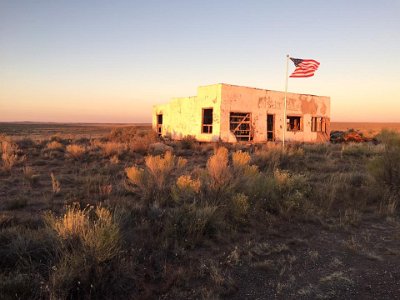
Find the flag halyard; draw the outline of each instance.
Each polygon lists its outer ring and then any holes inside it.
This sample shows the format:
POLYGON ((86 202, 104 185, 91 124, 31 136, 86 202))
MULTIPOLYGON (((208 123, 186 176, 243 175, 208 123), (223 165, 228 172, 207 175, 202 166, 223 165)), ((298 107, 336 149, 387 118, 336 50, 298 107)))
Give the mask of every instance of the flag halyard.
POLYGON ((288 77, 293 78, 301 78, 310 77, 314 76, 315 71, 317 70, 320 64, 318 61, 311 59, 304 59, 292 58, 290 57, 296 67, 296 68, 293 73, 288 77))

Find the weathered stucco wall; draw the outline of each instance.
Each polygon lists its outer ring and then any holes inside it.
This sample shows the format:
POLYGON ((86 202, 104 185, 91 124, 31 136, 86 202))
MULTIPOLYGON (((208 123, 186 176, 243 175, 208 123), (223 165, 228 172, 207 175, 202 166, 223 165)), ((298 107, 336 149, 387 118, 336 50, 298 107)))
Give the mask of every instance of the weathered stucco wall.
MULTIPOLYGON (((221 125, 221 139, 227 141, 235 141, 229 129, 229 124, 230 112, 248 112, 252 114, 252 120, 254 139, 255 142, 261 142, 267 140, 267 114, 274 114, 274 125, 275 141, 282 141, 284 124, 283 120, 284 92, 273 91, 253 88, 222 84, 221 125)), ((285 136, 285 141, 291 141, 308 142, 329 140, 330 126, 329 127, 330 109, 330 98, 328 97, 289 93, 287 95, 287 116, 302 116, 303 128, 299 131, 286 131, 285 136), (327 121, 327 133, 325 134, 311 131, 311 117, 324 117, 327 121)))
MULTIPOLYGON (((157 114, 163 114, 162 135, 178 140, 189 135, 193 136, 200 141, 215 141, 220 140, 230 142, 235 142, 236 138, 230 130, 230 112, 251 113, 252 118, 253 142, 263 142, 267 140, 267 114, 274 115, 274 133, 275 141, 281 141, 285 123, 283 119, 284 92, 266 90, 225 84, 216 84, 198 88, 197 96, 184 98, 176 98, 167 104, 153 106, 153 129, 157 128, 157 114), (201 133, 202 123, 202 112, 203 108, 213 108, 213 130, 212 134, 201 133)), ((329 140, 330 126, 330 97, 287 93, 287 116, 300 116, 302 120, 302 129, 297 131, 285 131, 285 141, 315 142, 329 140), (324 117, 326 121, 326 132, 311 132, 311 117, 324 117)))
POLYGON ((198 96, 182 98, 173 98, 170 103, 162 105, 157 105, 153 107, 153 128, 155 129, 157 125, 157 115, 162 113, 163 117, 162 136, 169 136, 173 139, 179 140, 186 136, 193 136, 200 141, 218 141, 220 136, 220 118, 221 96, 221 84, 199 87, 197 95, 198 96), (213 108, 213 127, 211 135, 202 133, 202 112, 203 108, 213 108))

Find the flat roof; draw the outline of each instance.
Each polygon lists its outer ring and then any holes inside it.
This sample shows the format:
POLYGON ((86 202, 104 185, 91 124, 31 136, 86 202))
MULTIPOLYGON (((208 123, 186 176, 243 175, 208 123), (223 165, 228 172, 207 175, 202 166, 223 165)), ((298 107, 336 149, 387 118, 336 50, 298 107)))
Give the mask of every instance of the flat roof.
MULTIPOLYGON (((284 93, 284 91, 277 91, 275 90, 265 89, 253 87, 244 86, 231 84, 223 83, 215 83, 217 84, 213 84, 198 86, 200 87, 204 87, 216 85, 222 85, 236 87, 252 89, 258 90, 267 91, 277 92, 284 93)), ((328 96, 323 96, 311 94, 297 93, 292 92, 288 92, 288 94, 294 94, 310 96, 321 97, 330 97, 328 96)))

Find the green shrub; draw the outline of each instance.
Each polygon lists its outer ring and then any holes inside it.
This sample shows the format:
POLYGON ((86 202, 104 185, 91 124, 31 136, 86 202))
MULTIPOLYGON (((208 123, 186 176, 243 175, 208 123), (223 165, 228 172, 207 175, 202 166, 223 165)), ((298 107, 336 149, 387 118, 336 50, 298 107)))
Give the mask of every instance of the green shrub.
POLYGON ((54 266, 50 275, 49 284, 50 293, 52 298, 67 298, 71 299, 80 298, 94 298, 121 297, 134 289, 132 278, 129 274, 133 270, 128 270, 128 266, 123 261, 120 228, 113 215, 108 209, 100 207, 95 208, 91 207, 80 209, 79 205, 68 206, 65 214, 61 217, 57 217, 52 214, 46 214, 46 223, 57 235, 61 243, 60 257, 59 262, 54 266))
POLYGON ((398 133, 391 131, 382 131, 380 135, 378 136, 378 140, 384 144, 384 148, 381 154, 371 161, 369 165, 369 170, 376 180, 378 182, 382 184, 386 187, 392 192, 396 194, 400 194, 400 136, 398 133))
POLYGON ((182 140, 181 140, 179 144, 181 149, 194 149, 194 148, 196 141, 195 137, 190 135, 186 135, 188 136, 184 136, 182 140))
POLYGON ((347 145, 343 145, 342 150, 342 156, 347 157, 345 156, 354 157, 360 157, 371 156, 372 152, 372 151, 369 145, 365 143, 351 143, 347 145))
POLYGON ((400 135, 393 131, 383 130, 378 136, 378 140, 383 143, 384 146, 380 154, 379 154, 369 163, 368 168, 370 174, 374 177, 376 184, 373 188, 381 191, 380 212, 386 214, 393 214, 397 209, 398 203, 400 199, 400 135))
POLYGON ((244 222, 246 220, 250 206, 248 196, 242 193, 237 193, 239 194, 235 194, 231 200, 231 202, 229 208, 232 217, 234 221, 240 222, 244 222))
POLYGON ((219 230, 221 225, 218 213, 218 207, 209 205, 199 206, 193 204, 187 205, 185 204, 171 210, 170 210, 166 225, 164 229, 164 239, 173 243, 176 241, 190 247, 196 246, 206 238, 212 238, 219 230))
POLYGON ((276 169, 272 175, 261 174, 256 177, 254 181, 253 188, 249 193, 249 198, 254 203, 255 211, 259 213, 266 212, 279 215, 282 214, 288 214, 293 211, 300 214, 309 204, 307 200, 310 196, 311 188, 307 181, 306 175, 288 173, 290 172, 276 169))

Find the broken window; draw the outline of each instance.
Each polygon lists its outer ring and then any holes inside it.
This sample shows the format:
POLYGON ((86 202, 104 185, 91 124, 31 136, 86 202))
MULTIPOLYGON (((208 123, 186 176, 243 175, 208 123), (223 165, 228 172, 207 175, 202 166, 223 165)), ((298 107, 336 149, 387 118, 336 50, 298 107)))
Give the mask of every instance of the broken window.
POLYGON ((301 117, 299 116, 287 116, 287 131, 298 131, 302 130, 301 117))
POLYGON ((203 109, 202 116, 202 133, 212 134, 213 114, 213 109, 211 108, 207 108, 209 109, 203 109))
POLYGON ((163 119, 163 115, 161 114, 157 114, 157 133, 160 137, 162 134, 162 129, 163 119))
POLYGON ((326 122, 325 118, 321 117, 312 117, 311 120, 311 131, 314 132, 326 132, 326 122))
POLYGON ((274 141, 274 115, 268 114, 267 117, 267 141, 274 141))
POLYGON ((230 115, 230 128, 231 132, 235 135, 237 140, 240 141, 251 141, 253 138, 252 134, 251 119, 251 113, 235 113, 231 112, 230 115))

